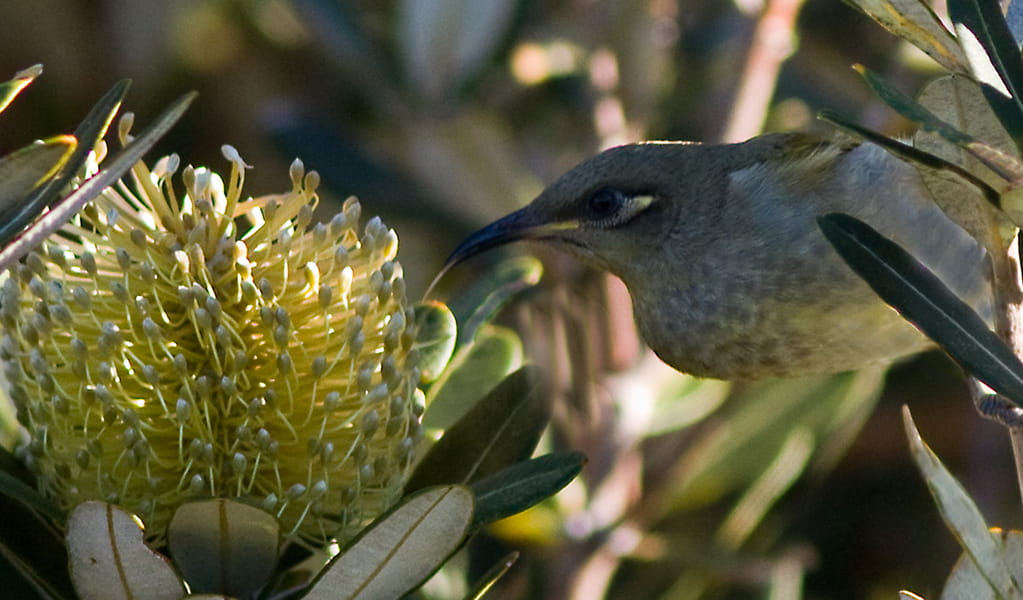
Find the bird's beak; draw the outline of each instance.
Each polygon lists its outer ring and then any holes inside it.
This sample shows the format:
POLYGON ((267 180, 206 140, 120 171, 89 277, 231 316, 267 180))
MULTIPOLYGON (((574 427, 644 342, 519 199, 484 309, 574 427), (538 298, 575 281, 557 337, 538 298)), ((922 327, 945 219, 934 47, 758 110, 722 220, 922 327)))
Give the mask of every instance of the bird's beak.
POLYGON ((571 220, 550 222, 538 217, 535 211, 531 210, 532 206, 527 206, 500 219, 482 228, 469 236, 455 248, 446 261, 442 271, 445 271, 469 258, 488 250, 517 240, 543 238, 555 232, 577 229, 579 225, 577 220, 571 220))
POLYGON ((501 218, 471 234, 454 249, 427 290, 427 296, 440 278, 454 266, 470 258, 488 250, 517 240, 542 238, 558 231, 578 229, 579 223, 575 220, 556 221, 552 222, 545 219, 529 206, 521 209, 501 218))

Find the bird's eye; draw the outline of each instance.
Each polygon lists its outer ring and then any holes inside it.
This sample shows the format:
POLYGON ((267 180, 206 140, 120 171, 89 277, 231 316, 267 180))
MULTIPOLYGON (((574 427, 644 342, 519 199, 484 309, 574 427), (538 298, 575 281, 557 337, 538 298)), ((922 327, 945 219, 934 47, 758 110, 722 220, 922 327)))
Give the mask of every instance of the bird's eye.
POLYGON ((608 188, 604 188, 597 191, 589 198, 588 205, 588 210, 592 218, 606 218, 615 214, 627 201, 627 196, 619 190, 608 188))
POLYGON ((646 194, 634 195, 612 188, 602 188, 591 195, 587 202, 584 222, 591 227, 607 229, 624 225, 649 207, 654 201, 654 196, 646 194))

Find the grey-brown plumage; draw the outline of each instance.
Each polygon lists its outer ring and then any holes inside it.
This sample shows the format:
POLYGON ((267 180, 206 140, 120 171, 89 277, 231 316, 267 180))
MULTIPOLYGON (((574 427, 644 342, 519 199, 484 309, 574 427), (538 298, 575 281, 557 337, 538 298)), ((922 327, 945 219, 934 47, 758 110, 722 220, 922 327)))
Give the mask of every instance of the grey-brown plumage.
POLYGON ((915 169, 872 144, 834 143, 796 134, 775 134, 736 144, 642 143, 613 148, 577 166, 544 190, 532 203, 473 234, 453 252, 445 268, 492 247, 525 237, 551 244, 621 278, 631 292, 637 324, 644 340, 664 362, 685 373, 726 379, 771 377, 842 371, 893 359, 928 347, 927 340, 885 304, 843 263, 821 234, 814 218, 828 212, 843 212, 862 219, 910 251, 983 314, 991 314, 984 252, 970 236, 946 217, 930 199, 915 169))

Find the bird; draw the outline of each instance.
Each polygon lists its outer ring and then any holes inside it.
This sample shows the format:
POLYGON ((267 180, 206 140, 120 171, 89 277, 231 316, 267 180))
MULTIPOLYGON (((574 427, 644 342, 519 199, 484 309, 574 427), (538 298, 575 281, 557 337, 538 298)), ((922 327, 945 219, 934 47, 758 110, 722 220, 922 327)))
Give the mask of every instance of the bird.
POLYGON ((532 202, 471 234, 453 250, 438 275, 478 254, 513 241, 531 240, 570 254, 584 264, 617 275, 628 289, 640 337, 664 363, 681 372, 704 378, 750 380, 843 372, 894 360, 933 347, 930 341, 884 302, 843 261, 821 233, 816 218, 835 211, 855 216, 905 248, 980 314, 991 314, 990 268, 984 248, 935 204, 916 168, 872 142, 799 133, 775 133, 738 143, 642 142, 610 148, 580 163, 545 188, 532 202))

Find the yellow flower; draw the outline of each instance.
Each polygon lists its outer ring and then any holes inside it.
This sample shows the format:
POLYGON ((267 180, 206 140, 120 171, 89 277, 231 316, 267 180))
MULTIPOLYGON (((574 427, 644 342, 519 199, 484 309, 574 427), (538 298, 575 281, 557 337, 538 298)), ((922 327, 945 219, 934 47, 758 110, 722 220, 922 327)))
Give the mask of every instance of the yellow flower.
POLYGON ((193 498, 241 497, 277 516, 285 533, 308 544, 349 537, 398 498, 413 457, 422 409, 416 352, 412 351, 413 313, 406 300, 395 233, 374 217, 358 235, 360 204, 352 197, 331 221, 311 226, 319 176, 296 161, 291 168, 291 190, 283 194, 242 199, 244 162, 232 147, 222 149, 232 168, 226 183, 212 170, 186 167, 181 174, 184 191, 171 184, 179 162, 175 155, 160 160, 150 172, 141 162, 133 169, 133 182, 108 189, 76 218, 9 273, 0 290, 0 318, 5 332, 0 349, 11 394, 30 439, 18 452, 37 477, 41 490, 67 508, 92 498, 118 504, 142 517, 150 541, 161 543, 174 508, 193 498))

